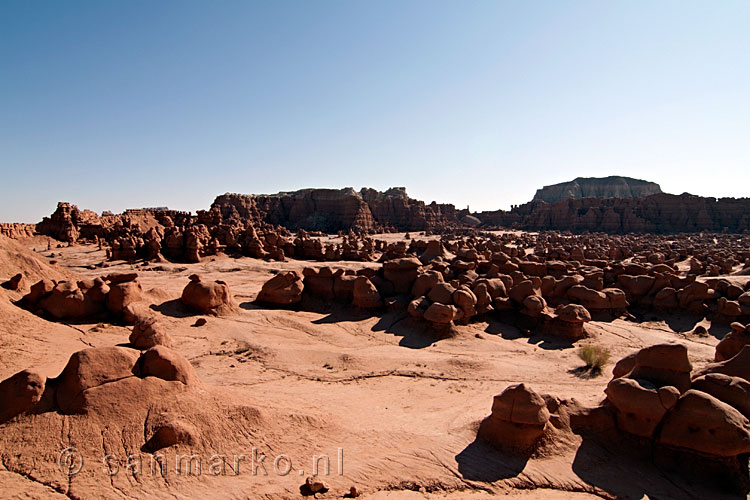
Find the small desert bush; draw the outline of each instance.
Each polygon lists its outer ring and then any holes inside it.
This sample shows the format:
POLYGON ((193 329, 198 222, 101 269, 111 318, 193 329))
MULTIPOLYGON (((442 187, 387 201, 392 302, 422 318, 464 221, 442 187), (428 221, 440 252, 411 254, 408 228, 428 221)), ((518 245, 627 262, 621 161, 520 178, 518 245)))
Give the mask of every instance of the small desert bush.
POLYGON ((587 344, 580 347, 577 353, 580 359, 586 363, 586 368, 593 372, 601 372, 602 368, 606 365, 610 358, 610 351, 605 347, 593 344, 587 344))

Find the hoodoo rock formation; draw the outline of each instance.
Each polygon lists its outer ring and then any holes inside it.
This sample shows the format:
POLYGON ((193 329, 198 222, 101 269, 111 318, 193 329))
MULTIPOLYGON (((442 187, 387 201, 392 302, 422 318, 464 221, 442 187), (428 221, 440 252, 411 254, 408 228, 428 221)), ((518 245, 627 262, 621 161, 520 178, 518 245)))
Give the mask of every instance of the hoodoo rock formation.
POLYGON ((369 188, 363 188, 358 192, 351 188, 339 189, 305 189, 292 192, 283 192, 273 195, 259 195, 225 194, 217 197, 211 207, 211 211, 218 211, 224 221, 229 219, 254 220, 285 227, 292 230, 303 229, 310 231, 322 231, 332 233, 352 230, 366 233, 384 229, 394 229, 400 231, 415 231, 459 225, 459 218, 467 212, 456 211, 453 205, 432 203, 428 205, 421 201, 409 198, 404 188, 392 188, 382 192, 369 188))

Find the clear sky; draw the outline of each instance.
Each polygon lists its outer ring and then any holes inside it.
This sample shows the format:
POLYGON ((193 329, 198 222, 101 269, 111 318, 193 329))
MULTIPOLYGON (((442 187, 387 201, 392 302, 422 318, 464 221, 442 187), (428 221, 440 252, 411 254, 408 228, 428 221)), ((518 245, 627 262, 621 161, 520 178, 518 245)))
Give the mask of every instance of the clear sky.
POLYGON ((269 193, 306 187, 405 187, 412 197, 490 211, 529 201, 538 187, 583 176, 625 175, 655 181, 667 192, 720 196, 750 196, 750 0, 494 1, 463 0, 277 1, 1 0, 0 5, 0 221, 37 222, 63 200, 98 211, 157 205, 192 211, 208 208, 215 195, 226 192, 269 193))

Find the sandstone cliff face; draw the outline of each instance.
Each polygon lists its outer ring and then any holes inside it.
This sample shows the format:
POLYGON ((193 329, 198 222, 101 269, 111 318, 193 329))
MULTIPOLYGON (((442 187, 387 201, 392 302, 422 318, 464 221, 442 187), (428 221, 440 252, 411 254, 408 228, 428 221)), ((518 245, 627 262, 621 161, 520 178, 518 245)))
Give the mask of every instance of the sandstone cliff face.
POLYGON ((453 205, 426 204, 422 201, 409 198, 404 188, 392 188, 384 192, 365 187, 358 193, 351 188, 337 189, 307 189, 270 195, 225 194, 217 197, 210 210, 221 213, 223 220, 234 219, 259 221, 292 229, 318 230, 327 232, 348 231, 374 232, 388 227, 403 231, 411 231, 440 228, 458 224, 457 213, 453 205))
POLYGON ((0 234, 10 238, 15 239, 34 236, 36 229, 36 225, 32 224, 18 223, 0 223, 0 234))
POLYGON ((659 185, 655 183, 627 177, 611 176, 603 178, 577 178, 571 181, 543 187, 536 192, 533 201, 542 201, 551 203, 573 199, 578 199, 591 197, 608 198, 640 198, 662 193, 659 185))
POLYGON ((724 198, 720 199, 696 196, 688 194, 674 195, 661 193, 644 198, 587 198, 549 203, 534 201, 514 208, 509 212, 502 211, 481 213, 479 217, 485 226, 496 225, 533 231, 544 230, 554 230, 578 232, 635 233, 649 232, 662 234, 703 231, 741 233, 750 229, 750 198, 724 198))

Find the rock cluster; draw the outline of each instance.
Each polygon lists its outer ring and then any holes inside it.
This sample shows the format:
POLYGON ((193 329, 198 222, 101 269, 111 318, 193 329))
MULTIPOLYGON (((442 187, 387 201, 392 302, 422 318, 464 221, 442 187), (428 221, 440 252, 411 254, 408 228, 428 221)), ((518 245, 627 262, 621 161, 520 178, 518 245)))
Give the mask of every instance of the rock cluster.
POLYGON ((732 359, 710 365, 694 375, 684 346, 677 344, 661 344, 645 348, 619 362, 614 372, 615 376, 606 388, 607 402, 615 413, 617 427, 624 432, 645 440, 668 456, 679 457, 688 454, 696 461, 706 460, 710 463, 717 463, 734 476, 733 481, 747 485, 748 454, 750 450, 750 407, 747 402, 750 398, 750 372, 745 364, 750 356, 750 347, 745 348, 732 359))
POLYGON ((60 281, 42 280, 32 285, 29 293, 23 297, 23 302, 38 313, 46 313, 57 319, 78 319, 89 318, 109 312, 130 322, 134 321, 135 313, 132 306, 143 299, 143 292, 136 273, 127 274, 112 274, 93 279, 88 279, 76 281, 60 281))
POLYGON ((0 383, 0 397, 4 402, 0 418, 2 423, 24 413, 58 411, 64 414, 86 413, 95 410, 102 404, 117 405, 123 398, 136 397, 145 393, 155 394, 161 391, 178 390, 180 386, 191 386, 200 383, 193 368, 185 358, 166 347, 160 345, 151 348, 142 353, 125 347, 105 347, 88 349, 74 353, 58 377, 49 379, 33 371, 23 370, 0 383), (178 385, 158 383, 154 385, 154 379, 178 385))

